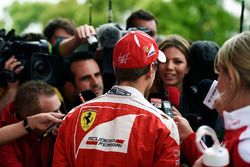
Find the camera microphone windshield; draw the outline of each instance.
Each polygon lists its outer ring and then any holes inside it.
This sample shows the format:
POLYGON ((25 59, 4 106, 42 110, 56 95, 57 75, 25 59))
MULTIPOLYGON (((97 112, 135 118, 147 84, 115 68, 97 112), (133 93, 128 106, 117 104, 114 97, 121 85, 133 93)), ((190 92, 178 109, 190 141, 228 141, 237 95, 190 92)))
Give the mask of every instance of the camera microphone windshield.
POLYGON ((121 38, 123 34, 122 31, 119 26, 113 23, 106 23, 108 24, 104 24, 97 28, 97 37, 99 41, 101 46, 105 48, 113 48, 116 42, 121 38))

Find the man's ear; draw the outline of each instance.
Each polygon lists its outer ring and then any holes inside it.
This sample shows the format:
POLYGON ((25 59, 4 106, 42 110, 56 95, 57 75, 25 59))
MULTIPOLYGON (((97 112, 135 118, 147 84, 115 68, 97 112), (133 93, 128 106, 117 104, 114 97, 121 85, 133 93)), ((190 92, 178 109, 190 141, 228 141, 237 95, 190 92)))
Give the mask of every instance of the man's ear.
POLYGON ((146 75, 147 77, 147 79, 154 78, 155 76, 156 71, 155 66, 154 62, 153 64, 152 62, 149 66, 149 70, 146 75))

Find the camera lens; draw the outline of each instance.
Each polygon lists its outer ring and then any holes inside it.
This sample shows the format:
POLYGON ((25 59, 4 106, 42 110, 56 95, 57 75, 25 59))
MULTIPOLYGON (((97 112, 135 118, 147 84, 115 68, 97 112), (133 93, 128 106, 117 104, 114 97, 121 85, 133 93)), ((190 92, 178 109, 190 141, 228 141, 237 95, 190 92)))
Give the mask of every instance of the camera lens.
POLYGON ((35 77, 40 80, 47 81, 51 78, 53 73, 52 74, 53 70, 52 67, 49 62, 44 59, 40 59, 36 61, 32 66, 32 71, 35 77))
POLYGON ((29 69, 30 75, 30 79, 33 80, 41 80, 47 83, 52 85, 56 85, 60 83, 62 76, 62 72, 61 57, 42 53, 34 53, 31 58, 29 69))

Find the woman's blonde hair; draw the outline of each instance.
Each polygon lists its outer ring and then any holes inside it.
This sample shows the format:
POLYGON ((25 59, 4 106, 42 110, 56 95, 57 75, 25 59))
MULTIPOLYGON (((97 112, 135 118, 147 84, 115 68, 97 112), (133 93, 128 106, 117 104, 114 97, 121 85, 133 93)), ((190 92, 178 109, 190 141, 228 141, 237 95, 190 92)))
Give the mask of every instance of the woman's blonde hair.
POLYGON ((221 66, 224 72, 228 73, 231 68, 233 72, 235 75, 236 81, 236 90, 242 86, 246 87, 250 90, 250 31, 246 31, 244 32, 239 34, 233 37, 226 41, 220 49, 215 59, 214 66, 215 72, 219 73, 218 72, 218 66, 221 66))

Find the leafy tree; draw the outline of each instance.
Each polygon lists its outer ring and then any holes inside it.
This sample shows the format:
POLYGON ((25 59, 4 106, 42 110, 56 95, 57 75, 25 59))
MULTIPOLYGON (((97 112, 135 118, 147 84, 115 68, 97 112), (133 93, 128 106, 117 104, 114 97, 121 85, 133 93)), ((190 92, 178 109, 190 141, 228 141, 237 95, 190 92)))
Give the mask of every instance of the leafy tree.
POLYGON ((159 0, 156 0, 149 3, 146 9, 151 10, 156 15, 159 20, 159 30, 161 34, 179 34, 190 40, 204 40, 202 39, 217 41, 215 42, 222 43, 238 29, 238 23, 236 19, 231 15, 224 10, 222 6, 218 0, 205 0, 201 1, 193 0, 176 0, 168 2, 164 2, 159 0), (156 8, 152 8, 152 6, 159 6, 156 8))
MULTIPOLYGON (((221 44, 234 33, 237 33, 239 29, 239 19, 237 19, 228 12, 226 12, 223 8, 220 0, 204 0, 200 1, 194 0, 146 0, 135 1, 133 0, 113 0, 112 3, 112 17, 112 21, 125 25, 125 20, 132 11, 139 9, 144 9, 151 12, 158 18, 159 24, 158 30, 159 34, 167 35, 170 34, 179 34, 190 40, 213 40, 220 44, 221 44)), ((83 4, 77 4, 76 0, 61 0, 58 4, 38 3, 26 3, 20 4, 16 2, 6 10, 10 13, 13 20, 13 26, 17 31, 19 33, 28 26, 30 22, 37 22, 42 23, 43 27, 50 19, 57 17, 65 17, 73 20, 77 26, 84 24, 89 23, 89 4, 90 0, 86 0, 83 4)), ((96 27, 100 25, 108 22, 108 5, 109 1, 105 0, 91 0, 92 4, 92 25, 96 27)))
POLYGON ((16 31, 16 32, 20 32, 26 28, 31 22, 39 22, 39 18, 43 10, 44 11, 48 6, 49 5, 42 3, 27 3, 21 4, 16 1, 12 5, 5 9, 10 13, 10 14, 13 20, 13 26, 16 31))

